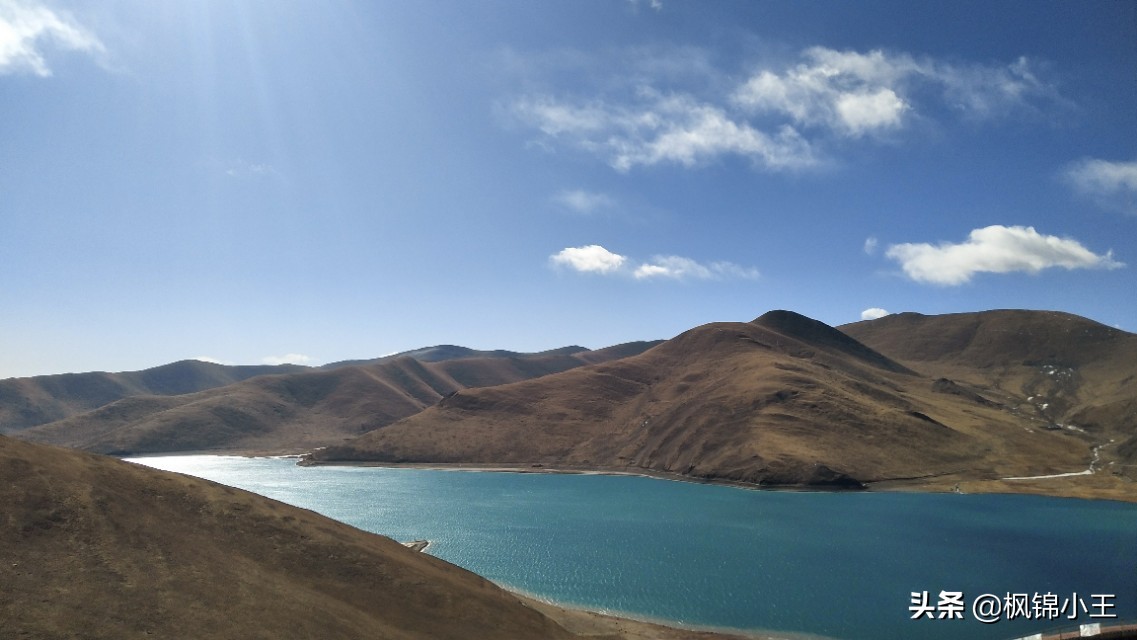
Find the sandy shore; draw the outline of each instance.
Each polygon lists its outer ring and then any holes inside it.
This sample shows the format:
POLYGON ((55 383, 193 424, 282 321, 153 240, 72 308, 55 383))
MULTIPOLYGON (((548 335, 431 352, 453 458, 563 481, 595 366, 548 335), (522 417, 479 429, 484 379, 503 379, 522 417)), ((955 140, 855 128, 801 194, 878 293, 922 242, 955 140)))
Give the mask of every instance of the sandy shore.
POLYGON ((513 591, 514 595, 525 604, 547 616, 569 631, 584 637, 613 640, 837 640, 827 637, 796 633, 769 631, 758 631, 678 626, 668 621, 654 621, 630 617, 626 614, 617 616, 551 603, 513 591))

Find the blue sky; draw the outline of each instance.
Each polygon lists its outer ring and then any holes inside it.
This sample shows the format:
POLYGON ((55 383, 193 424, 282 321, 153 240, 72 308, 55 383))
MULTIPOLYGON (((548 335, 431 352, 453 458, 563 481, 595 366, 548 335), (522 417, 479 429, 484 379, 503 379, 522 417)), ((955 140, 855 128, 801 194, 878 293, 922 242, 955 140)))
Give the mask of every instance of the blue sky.
POLYGON ((1137 329, 1137 10, 1135 2, 746 2, 590 0, 555 2, 111 1, 0 0, 0 377, 94 370, 134 370, 194 356, 235 364, 286 361, 313 365, 442 343, 530 351, 575 344, 595 348, 632 340, 666 338, 706 321, 747 321, 773 308, 792 309, 836 326, 886 312, 946 313, 1013 307, 1067 311, 1131 331, 1137 329))

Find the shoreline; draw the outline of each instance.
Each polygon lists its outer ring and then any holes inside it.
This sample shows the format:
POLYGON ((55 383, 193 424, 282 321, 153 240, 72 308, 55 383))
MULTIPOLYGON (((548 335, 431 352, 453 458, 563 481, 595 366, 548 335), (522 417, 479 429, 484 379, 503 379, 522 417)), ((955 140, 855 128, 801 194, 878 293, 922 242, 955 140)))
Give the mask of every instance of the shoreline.
POLYGON ((336 466, 419 469, 449 471, 581 475, 636 476, 662 480, 724 486, 759 491, 773 491, 843 493, 933 493, 1034 495, 1068 499, 1103 500, 1137 504, 1137 483, 1114 476, 1080 473, 1014 478, 970 478, 961 473, 911 478, 901 478, 867 481, 861 489, 822 485, 766 485, 726 479, 693 477, 677 473, 640 468, 582 467, 571 465, 546 465, 542 463, 443 463, 356 461, 311 461, 301 458, 300 466, 336 466))
POLYGON ((863 489, 824 485, 768 485, 718 478, 705 478, 636 467, 618 467, 563 465, 540 463, 443 463, 360 461, 312 461, 304 458, 312 449, 286 448, 267 449, 203 450, 144 453, 113 456, 120 458, 136 458, 194 456, 295 459, 300 466, 327 466, 423 469, 450 471, 584 475, 634 476, 688 483, 726 486, 750 490, 771 491, 855 493, 882 493, 886 492, 1033 495, 1070 499, 1102 500, 1137 504, 1137 482, 1098 469, 1091 473, 1080 472, 1018 477, 998 477, 984 478, 969 476, 963 472, 907 478, 894 478, 865 481, 863 489))
POLYGON ((505 585, 494 583, 507 591, 527 606, 545 615, 571 632, 588 637, 602 635, 607 639, 614 635, 624 640, 840 640, 835 638, 802 632, 755 629, 742 629, 688 624, 678 621, 652 617, 629 612, 592 609, 585 605, 558 602, 505 585))
POLYGON ((394 468, 448 471, 565 475, 594 475, 639 477, 696 484, 725 486, 758 491, 773 491, 855 493, 871 490, 867 488, 847 488, 835 485, 781 484, 763 484, 720 478, 706 478, 637 467, 619 467, 560 465, 547 465, 543 463, 452 463, 353 461, 323 461, 315 462, 302 459, 299 466, 318 467, 324 466, 394 468))

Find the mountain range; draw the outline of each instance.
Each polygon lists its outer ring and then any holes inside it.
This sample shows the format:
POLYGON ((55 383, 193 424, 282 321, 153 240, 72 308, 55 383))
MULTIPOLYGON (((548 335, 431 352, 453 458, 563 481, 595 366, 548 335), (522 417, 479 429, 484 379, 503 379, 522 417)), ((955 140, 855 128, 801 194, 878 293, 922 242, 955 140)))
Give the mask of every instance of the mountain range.
MULTIPOLYGON (((707 324, 660 343, 634 343, 593 351, 572 347, 536 354, 471 350, 452 346, 431 347, 384 358, 260 376, 184 395, 135 394, 46 424, 2 429, 26 439, 118 455, 184 451, 312 451, 310 463, 456 464, 538 469, 597 469, 774 486, 858 487, 1020 491, 1130 499, 1137 470, 1137 336, 1074 315, 1045 311, 1001 310, 932 316, 904 313, 834 328, 791 311, 771 311, 752 321, 707 324)), ((79 406, 74 397, 53 395, 34 378, 0 382, 33 389, 59 406, 79 406)), ((0 402, 0 415, 14 415, 11 403, 0 402)))
POLYGON ((165 396, 185 394, 223 386, 261 375, 291 373, 306 369, 296 365, 260 366, 231 366, 197 360, 185 360, 141 371, 114 373, 103 372, 71 373, 0 380, 0 434, 9 433, 76 415, 127 397, 146 395, 165 396))
POLYGON ((503 386, 464 390, 405 420, 311 454, 312 462, 440 463, 582 468, 655 473, 774 486, 906 487, 992 491, 1025 491, 1132 498, 1137 446, 1137 336, 1067 314, 1011 310, 939 316, 904 314, 833 328, 790 311, 772 311, 748 323, 715 323, 692 329, 638 356, 503 386), (1060 478, 1007 479, 1056 475, 1060 478))
POLYGON ((434 404, 444 396, 468 387, 504 384, 639 353, 657 343, 636 342, 595 350, 573 347, 529 354, 504 351, 486 352, 445 345, 372 360, 333 364, 319 368, 295 367, 265 371, 228 383, 222 381, 252 372, 247 368, 186 361, 140 372, 117 374, 95 373, 5 380, 0 382, 0 415, 25 415, 25 419, 0 422, 0 431, 31 440, 117 455, 179 451, 227 451, 293 452, 333 443, 384 426, 434 404), (26 416, 88 405, 103 402, 89 411, 73 411, 63 419, 28 426, 26 416), (129 386, 127 382, 176 378, 179 384, 129 386))

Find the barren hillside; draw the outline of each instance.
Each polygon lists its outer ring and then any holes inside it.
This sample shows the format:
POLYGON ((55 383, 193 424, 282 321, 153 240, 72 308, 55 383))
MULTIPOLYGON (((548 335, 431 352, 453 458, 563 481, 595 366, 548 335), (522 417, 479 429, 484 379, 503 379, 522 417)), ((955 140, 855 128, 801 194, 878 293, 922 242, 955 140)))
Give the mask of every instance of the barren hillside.
POLYGON ((716 323, 693 329, 640 355, 525 382, 459 392, 417 415, 312 455, 315 462, 352 461, 534 465, 656 471, 702 478, 774 485, 855 486, 916 480, 950 483, 1085 470, 1092 459, 1093 438, 1083 432, 1049 428, 1018 413, 1006 394, 977 386, 971 381, 952 382, 924 375, 833 328, 791 312, 776 311, 748 323, 716 323))
POLYGON ((908 313, 842 326, 841 331, 930 377, 965 383, 1006 404, 1010 411, 1026 420, 1032 427, 1080 434, 1092 446, 1099 447, 1100 468, 1137 480, 1137 336, 1071 314, 1042 311, 1000 310, 986 312, 930 316, 908 313))
POLYGON ((299 451, 336 443, 411 415, 464 388, 502 384, 537 377, 642 351, 655 343, 640 342, 591 351, 578 349, 560 350, 539 354, 449 359, 436 354, 432 362, 407 356, 384 359, 368 364, 309 370, 283 375, 263 376, 197 393, 163 397, 144 395, 125 398, 88 412, 14 434, 29 440, 118 455, 184 451, 299 451))
POLYGON ((5 506, 0 529, 0 637, 11 638, 312 638, 467 639, 471 637, 539 640, 575 637, 488 581, 448 563, 321 516, 236 489, 99 456, 27 443, 0 436, 0 500, 5 506))

